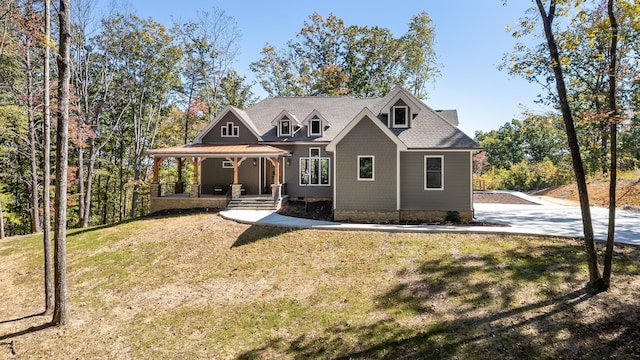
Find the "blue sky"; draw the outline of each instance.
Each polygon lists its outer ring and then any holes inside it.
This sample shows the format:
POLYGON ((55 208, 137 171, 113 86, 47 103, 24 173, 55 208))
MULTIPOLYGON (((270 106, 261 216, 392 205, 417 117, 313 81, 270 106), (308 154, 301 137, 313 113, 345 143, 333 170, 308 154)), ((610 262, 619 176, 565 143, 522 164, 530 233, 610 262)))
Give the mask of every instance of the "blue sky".
MULTIPOLYGON (((249 68, 249 64, 259 59, 261 50, 266 41, 280 48, 287 40, 294 38, 310 14, 316 11, 325 17, 331 12, 344 20, 346 25, 374 25, 389 28, 396 37, 404 34, 411 17, 423 11, 429 12, 436 29, 436 52, 442 65, 441 75, 429 89, 429 97, 425 103, 435 109, 457 109, 460 120, 460 127, 464 132, 473 137, 476 130, 486 131, 499 128, 503 124, 520 115, 522 106, 535 111, 543 110, 534 101, 543 90, 536 84, 531 84, 520 78, 512 78, 505 72, 498 71, 497 67, 505 53, 510 52, 516 41, 505 30, 506 26, 515 24, 518 18, 524 15, 526 9, 532 5, 532 1, 512 0, 504 7, 501 0, 397 0, 393 1, 327 0, 271 0, 267 1, 223 0, 128 0, 129 7, 138 17, 150 17, 170 27, 174 19, 181 22, 196 18, 196 10, 209 10, 217 6, 234 18, 242 32, 241 53, 235 67, 239 73, 250 79, 254 78, 249 68)), ((264 98, 264 91, 256 84, 253 91, 264 98)), ((99 0, 103 7, 108 0, 99 0)))

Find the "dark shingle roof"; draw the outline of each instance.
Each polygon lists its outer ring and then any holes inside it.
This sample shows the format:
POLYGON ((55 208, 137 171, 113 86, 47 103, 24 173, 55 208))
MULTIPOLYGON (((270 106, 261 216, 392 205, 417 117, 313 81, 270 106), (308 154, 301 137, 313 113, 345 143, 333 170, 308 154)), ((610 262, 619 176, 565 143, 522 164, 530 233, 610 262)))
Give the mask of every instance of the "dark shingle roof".
POLYGON ((273 97, 265 99, 245 110, 246 118, 261 136, 263 142, 285 142, 308 141, 329 142, 343 129, 366 107, 379 116, 380 121, 386 121, 385 117, 381 116, 380 111, 401 92, 415 100, 415 104, 419 107, 418 115, 411 121, 411 127, 407 129, 391 129, 408 148, 423 149, 443 149, 447 148, 470 149, 481 148, 476 142, 457 128, 457 114, 454 109, 443 112, 436 112, 401 88, 396 86, 384 98, 320 97, 273 97), (330 124, 330 128, 325 128, 321 137, 309 137, 306 127, 299 128, 294 137, 278 137, 276 129, 272 122, 284 109, 301 121, 316 109, 330 124))

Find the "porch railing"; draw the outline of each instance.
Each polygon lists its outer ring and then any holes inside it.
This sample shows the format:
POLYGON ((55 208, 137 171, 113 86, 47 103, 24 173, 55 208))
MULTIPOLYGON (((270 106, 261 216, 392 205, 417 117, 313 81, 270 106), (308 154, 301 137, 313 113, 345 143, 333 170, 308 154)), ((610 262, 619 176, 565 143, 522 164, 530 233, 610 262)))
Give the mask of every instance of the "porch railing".
POLYGON ((165 196, 185 193, 186 187, 184 182, 180 182, 172 183, 174 182, 170 182, 168 183, 164 183, 160 184, 160 197, 165 196))

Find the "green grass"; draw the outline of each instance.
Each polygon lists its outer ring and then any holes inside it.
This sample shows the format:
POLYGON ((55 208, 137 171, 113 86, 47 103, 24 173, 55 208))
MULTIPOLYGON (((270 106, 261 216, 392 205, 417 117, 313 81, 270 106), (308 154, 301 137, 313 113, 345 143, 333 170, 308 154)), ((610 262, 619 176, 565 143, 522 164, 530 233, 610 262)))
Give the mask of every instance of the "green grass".
MULTIPOLYGON (((586 269, 581 241, 521 236, 318 231, 242 225, 224 220, 215 215, 193 215, 180 217, 152 218, 108 227, 71 231, 68 240, 68 268, 71 322, 63 328, 20 333, 47 320, 38 316, 18 321, 4 321, 38 312, 41 252, 41 236, 13 238, 0 242, 0 274, 5 290, 0 296, 0 337, 17 342, 22 356, 40 358, 267 358, 448 358, 471 359, 517 358, 594 358, 637 354, 638 344, 640 251, 632 247, 619 248, 615 256, 614 285, 609 292, 593 296, 584 290, 586 269)), ((0 358, 7 354, 7 349, 0 348, 0 358)))

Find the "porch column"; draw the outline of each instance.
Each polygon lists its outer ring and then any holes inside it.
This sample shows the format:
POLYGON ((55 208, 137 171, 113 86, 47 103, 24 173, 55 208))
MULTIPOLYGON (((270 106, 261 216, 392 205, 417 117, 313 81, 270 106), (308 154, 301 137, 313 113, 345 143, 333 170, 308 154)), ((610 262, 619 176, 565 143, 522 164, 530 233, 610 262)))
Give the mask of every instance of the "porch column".
POLYGON ((177 177, 177 181, 175 185, 175 194, 179 194, 184 192, 184 187, 182 175, 183 167, 183 159, 181 158, 176 158, 178 169, 177 177))
POLYGON ((230 161, 233 165, 234 169, 234 178, 233 183, 231 186, 232 196, 231 194, 232 199, 237 199, 241 197, 241 193, 242 185, 238 183, 238 175, 239 169, 238 169, 242 162, 243 162, 248 158, 244 157, 243 156, 240 160, 236 157, 232 158, 226 156, 226 160, 230 161))
POLYGON ((199 170, 201 162, 201 158, 193 158, 192 160, 194 168, 194 180, 192 185, 191 186, 190 197, 199 197, 200 193, 199 174, 199 170))
POLYGON ((159 182, 159 167, 162 162, 165 159, 161 157, 154 157, 153 178, 153 180, 150 187, 150 196, 153 197, 160 197, 161 195, 161 185, 159 182))
POLYGON ((274 167, 275 171, 275 175, 274 182, 271 186, 272 188, 272 196, 274 200, 277 200, 281 198, 282 186, 282 185, 280 181, 280 162, 278 158, 267 158, 271 163, 274 167))

